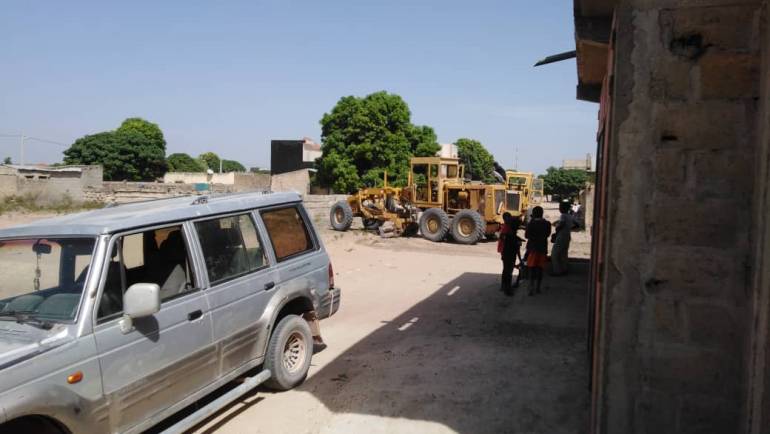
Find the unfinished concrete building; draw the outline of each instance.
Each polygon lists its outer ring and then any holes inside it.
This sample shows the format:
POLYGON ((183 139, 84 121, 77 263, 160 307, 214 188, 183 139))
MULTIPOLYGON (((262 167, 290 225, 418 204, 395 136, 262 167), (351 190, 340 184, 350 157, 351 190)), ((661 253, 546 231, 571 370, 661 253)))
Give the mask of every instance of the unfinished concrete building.
POLYGON ((592 404, 591 433, 770 433, 770 361, 768 354, 770 319, 770 190, 768 181, 770 156, 770 41, 767 1, 753 0, 574 0, 579 99, 600 103, 597 151, 597 183, 592 270, 592 302, 589 314, 592 404))

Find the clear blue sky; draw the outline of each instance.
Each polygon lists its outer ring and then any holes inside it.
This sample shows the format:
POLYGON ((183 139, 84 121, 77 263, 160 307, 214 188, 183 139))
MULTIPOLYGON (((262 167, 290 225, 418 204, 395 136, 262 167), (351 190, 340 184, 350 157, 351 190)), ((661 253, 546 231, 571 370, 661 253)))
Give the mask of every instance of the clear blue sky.
MULTIPOLYGON (((481 140, 504 166, 513 167, 518 146, 520 169, 541 172, 565 158, 579 158, 594 152, 598 105, 575 101, 576 69, 574 59, 533 69, 533 63, 546 55, 574 49, 571 0, 537 2, 505 0, 495 1, 413 0, 285 1, 130 1, 57 1, 5 2, 0 21, 0 133, 23 133, 68 144, 80 136, 116 128, 125 117, 139 116, 159 124, 168 142, 167 152, 186 152, 193 155, 210 150, 248 165, 268 166, 270 139, 311 137, 320 140, 319 119, 341 97, 385 90, 401 95, 411 107, 413 123, 433 126, 442 144, 464 136, 481 140)), ((29 141, 27 162, 60 162, 63 146, 29 141)), ((0 137, 0 155, 18 160, 18 139, 0 137)))

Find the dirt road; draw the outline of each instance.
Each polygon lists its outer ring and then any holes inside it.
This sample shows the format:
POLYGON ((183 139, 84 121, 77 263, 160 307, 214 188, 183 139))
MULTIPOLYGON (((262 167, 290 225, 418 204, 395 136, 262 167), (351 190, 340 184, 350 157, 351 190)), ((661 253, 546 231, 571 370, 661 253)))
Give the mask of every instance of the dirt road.
MULTIPOLYGON (((314 356, 308 380, 296 390, 277 394, 261 389, 242 398, 195 431, 199 433, 420 433, 577 433, 585 431, 588 405, 585 324, 587 262, 590 241, 584 232, 573 235, 572 256, 578 258, 572 265, 572 275, 544 280, 544 294, 528 298, 525 286, 511 299, 498 291, 500 264, 493 241, 471 246, 431 242, 418 238, 383 239, 361 231, 342 233, 322 231, 335 268, 337 284, 343 288, 343 304, 337 315, 321 323, 328 348, 314 356)), ((37 219, 34 215, 0 215, 0 227, 37 219)), ((549 208, 547 218, 555 220, 558 213, 549 208)))
MULTIPOLYGON (((299 389, 275 394, 261 389, 241 400, 196 431, 200 433, 573 433, 585 432, 588 402, 585 342, 585 288, 587 265, 585 259, 572 263, 573 275, 544 280, 545 294, 528 298, 525 287, 511 299, 498 292, 500 263, 493 242, 466 247, 448 243, 435 244, 421 239, 382 239, 362 232, 324 233, 337 275, 335 280, 343 289, 343 304, 338 314, 321 324, 328 348, 314 356, 309 378, 299 389)), ((588 242, 586 234, 575 234, 575 252, 588 252, 588 242)))

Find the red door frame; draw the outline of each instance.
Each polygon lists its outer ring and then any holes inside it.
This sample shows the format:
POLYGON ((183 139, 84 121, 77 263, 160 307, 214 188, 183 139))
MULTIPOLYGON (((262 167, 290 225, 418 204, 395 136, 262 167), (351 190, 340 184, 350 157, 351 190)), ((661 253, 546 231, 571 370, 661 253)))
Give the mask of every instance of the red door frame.
POLYGON ((614 61, 615 21, 613 17, 607 57, 607 69, 602 84, 599 112, 599 122, 597 134, 597 153, 594 210, 594 222, 592 228, 592 246, 589 295, 588 336, 589 355, 591 366, 590 376, 591 392, 591 405, 590 432, 595 433, 598 427, 597 413, 599 402, 599 391, 601 379, 601 351, 602 313, 601 309, 603 297, 602 270, 604 266, 607 219, 607 206, 608 196, 607 192, 609 165, 609 150, 611 141, 612 99, 612 93, 614 81, 614 61))

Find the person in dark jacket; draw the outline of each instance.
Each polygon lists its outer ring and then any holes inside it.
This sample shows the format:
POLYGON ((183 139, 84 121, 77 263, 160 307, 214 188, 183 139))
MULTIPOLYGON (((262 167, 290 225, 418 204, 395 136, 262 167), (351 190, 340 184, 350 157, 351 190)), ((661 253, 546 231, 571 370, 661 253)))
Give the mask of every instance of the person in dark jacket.
POLYGON ((547 261, 547 247, 548 239, 551 233, 551 223, 543 218, 543 207, 537 206, 533 209, 530 221, 527 225, 525 233, 527 240, 526 250, 527 260, 527 266, 529 270, 529 296, 533 295, 535 292, 540 293, 544 269, 547 261), (533 293, 533 284, 536 286, 533 293))
POLYGON ((500 232, 500 239, 498 245, 498 251, 501 255, 501 259, 503 263, 503 268, 501 280, 501 289, 507 296, 513 296, 513 288, 518 287, 518 279, 515 285, 512 285, 512 274, 515 267, 516 259, 520 252, 521 240, 517 235, 517 231, 519 224, 518 220, 513 218, 511 214, 506 212, 503 215, 504 224, 500 232))

